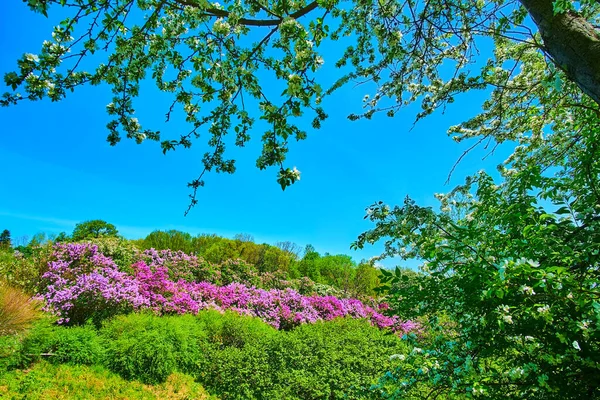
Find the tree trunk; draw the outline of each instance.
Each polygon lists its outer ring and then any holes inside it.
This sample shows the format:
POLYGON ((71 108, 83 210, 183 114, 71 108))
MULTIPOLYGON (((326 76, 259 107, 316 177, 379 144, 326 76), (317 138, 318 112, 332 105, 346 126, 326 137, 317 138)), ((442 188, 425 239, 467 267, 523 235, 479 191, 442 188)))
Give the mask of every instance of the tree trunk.
POLYGON ((539 30, 544 43, 545 50, 557 66, 566 72, 569 77, 588 95, 600 106, 600 33, 586 19, 574 12, 566 12, 555 15, 553 9, 553 0, 518 0, 526 8, 539 30))

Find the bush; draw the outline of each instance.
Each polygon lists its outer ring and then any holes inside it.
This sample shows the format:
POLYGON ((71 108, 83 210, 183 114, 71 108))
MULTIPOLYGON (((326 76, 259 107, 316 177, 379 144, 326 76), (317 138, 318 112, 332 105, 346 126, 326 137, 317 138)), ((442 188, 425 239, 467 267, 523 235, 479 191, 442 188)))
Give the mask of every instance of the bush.
POLYGON ((318 399, 343 398, 347 394, 356 399, 361 388, 367 388, 391 367, 390 355, 408 352, 406 344, 399 338, 376 329, 366 321, 347 318, 339 318, 332 321, 300 326, 284 335, 275 348, 274 361, 279 364, 275 367, 278 381, 284 383, 283 387, 303 399, 318 399))
POLYGON ((5 372, 18 367, 20 362, 21 356, 22 344, 20 335, 8 335, 6 336, 0 336, 0 376, 2 376, 5 372))
POLYGON ((79 327, 57 327, 56 332, 56 339, 50 351, 53 356, 49 359, 54 363, 69 363, 81 365, 88 365, 101 364, 103 358, 104 348, 102 343, 94 327, 90 325, 79 327))
POLYGON ((213 392, 223 398, 232 399, 326 399, 357 398, 361 396, 361 389, 377 382, 377 378, 391 367, 390 355, 408 352, 406 346, 400 338, 385 333, 363 320, 336 319, 311 325, 304 325, 287 332, 280 331, 271 337, 259 336, 255 340, 245 342, 244 347, 228 347, 211 355, 211 361, 205 376, 198 377, 203 384, 213 392))
POLYGON ((34 246, 28 246, 21 249, 26 252, 7 250, 0 251, 0 280, 5 282, 14 287, 22 289, 28 293, 35 293, 39 290, 42 275, 47 269, 47 263, 51 253, 52 249, 50 245, 38 245, 34 246))
POLYGON ((85 241, 93 244, 97 246, 99 252, 106 256, 111 258, 119 268, 119 270, 126 272, 131 272, 131 264, 136 260, 136 255, 139 251, 135 245, 130 241, 126 239, 115 237, 99 237, 101 238, 86 239, 85 241))
MULTIPOLYGON (((298 327, 289 331, 279 331, 255 317, 241 316, 234 312, 224 312, 202 311, 196 316, 188 315, 160 317, 152 314, 129 314, 105 321, 103 327, 97 332, 92 325, 77 327, 58 326, 47 319, 37 322, 21 344, 14 342, 8 343, 12 350, 6 351, 13 360, 4 367, 30 366, 32 362, 45 358, 53 364, 59 363, 101 365, 129 380, 137 380, 147 384, 162 384, 172 378, 173 374, 182 373, 192 376, 214 394, 224 399, 326 399, 359 398, 362 389, 376 382, 378 377, 393 367, 390 355, 408 353, 404 340, 373 327, 367 320, 336 319, 298 327)), ((31 384, 31 391, 37 383, 20 382, 20 389, 31 384)))
POLYGON ((39 316, 37 302, 33 300, 21 290, 11 287, 4 283, 0 282, 0 336, 14 334, 22 332, 28 328, 39 316))
POLYGON ((135 379, 147 383, 164 383, 168 376, 177 371, 194 371, 202 366, 202 351, 206 336, 199 327, 196 318, 192 315, 159 317, 149 314, 132 314, 127 316, 120 316, 106 323, 101 332, 106 342, 106 364, 109 369, 128 379, 135 379))
POLYGON ((82 324, 91 318, 98 327, 101 320, 116 314, 127 312, 141 306, 145 300, 140 298, 137 282, 130 276, 120 271, 112 259, 99 252, 97 246, 89 243, 77 243, 62 244, 55 244, 52 260, 49 264, 48 270, 42 277, 48 283, 43 295, 47 304, 45 309, 54 313, 60 317, 58 323, 82 324))
POLYGON ((101 364, 103 359, 104 348, 100 338, 92 325, 76 327, 64 327, 58 326, 49 319, 45 319, 36 324, 30 332, 24 339, 22 345, 20 366, 26 366, 35 361, 45 359, 53 363, 65 363, 83 365, 88 365, 101 364))
POLYGON ((276 329, 257 318, 249 316, 242 316, 234 312, 229 311, 224 313, 212 310, 208 310, 199 313, 197 317, 198 322, 207 335, 209 342, 215 344, 220 348, 229 347, 243 348, 247 343, 251 343, 263 339, 269 340, 274 337, 277 333, 276 329))

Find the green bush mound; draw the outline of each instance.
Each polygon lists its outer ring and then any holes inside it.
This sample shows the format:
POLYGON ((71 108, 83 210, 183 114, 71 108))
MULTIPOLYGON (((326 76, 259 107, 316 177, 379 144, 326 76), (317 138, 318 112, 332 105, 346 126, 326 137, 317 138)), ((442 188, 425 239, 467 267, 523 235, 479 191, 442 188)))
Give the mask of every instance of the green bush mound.
POLYGON ((280 332, 273 338, 258 339, 248 343, 242 348, 229 347, 215 354, 204 381, 207 388, 223 398, 232 399, 322 399, 361 398, 362 389, 367 388, 391 367, 390 355, 407 351, 404 343, 397 337, 372 328, 366 321, 346 319, 337 320, 302 326, 287 332, 280 332))
POLYGON ((204 363, 204 350, 206 341, 206 333, 202 330, 197 318, 191 315, 157 317, 151 314, 133 314, 126 316, 120 316, 105 323, 100 333, 105 343, 106 349, 105 363, 108 368, 127 379, 133 379, 152 384, 164 382, 167 377, 176 371, 193 371, 204 363))
POLYGON ((44 319, 36 324, 21 342, 20 353, 13 355, 13 364, 24 367, 33 362, 44 359, 54 364, 91 365, 101 365, 104 359, 105 345, 92 325, 72 327, 64 327, 55 325, 48 319, 44 319))
POLYGON ((156 387, 169 382, 173 374, 184 374, 202 385, 211 393, 225 399, 326 399, 361 398, 361 389, 367 388, 392 367, 389 355, 409 352, 403 340, 371 326, 368 321, 342 319, 301 326, 290 331, 279 331, 258 319, 230 312, 204 311, 195 316, 189 315, 159 317, 152 314, 131 314, 107 320, 99 330, 92 325, 76 327, 62 327, 50 324, 47 320, 38 322, 22 341, 2 339, 11 346, 4 369, 24 368, 36 361, 34 369, 41 368, 40 376, 36 372, 28 378, 21 377, 17 371, 10 372, 10 383, 2 383, 10 393, 24 393, 28 386, 36 387, 35 393, 42 392, 53 385, 45 381, 45 374, 65 368, 82 373, 102 368, 125 379, 156 387))

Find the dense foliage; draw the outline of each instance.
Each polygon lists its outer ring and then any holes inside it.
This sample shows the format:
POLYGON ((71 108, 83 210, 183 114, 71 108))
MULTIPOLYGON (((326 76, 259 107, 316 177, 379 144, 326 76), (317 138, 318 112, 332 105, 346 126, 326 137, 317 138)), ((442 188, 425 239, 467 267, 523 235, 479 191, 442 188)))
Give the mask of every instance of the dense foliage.
POLYGON ((600 291, 598 242, 600 238, 599 212, 600 154, 598 148, 600 125, 595 108, 546 108, 556 121, 553 132, 544 139, 527 138, 529 145, 518 149, 500 170, 500 178, 495 180, 484 171, 473 177, 447 195, 439 195, 441 212, 419 206, 408 198, 402 206, 390 207, 379 202, 368 209, 368 216, 375 224, 374 229, 360 236, 358 246, 385 238, 386 254, 425 260, 422 269, 428 276, 417 285, 397 287, 398 278, 389 273, 387 277, 393 309, 404 316, 446 314, 457 324, 455 337, 439 336, 435 344, 413 358, 384 380, 396 382, 401 392, 409 391, 413 382, 432 381, 439 390, 485 397, 544 398, 568 399, 600 396, 600 291), (427 365, 428 374, 416 374, 427 365))
MULTIPOLYGON (((270 272, 281 279, 291 280, 306 277, 317 283, 333 287, 332 294, 346 296, 371 296, 375 294, 373 290, 379 285, 377 269, 367 262, 356 263, 347 255, 319 254, 312 245, 307 246, 302 257, 299 257, 300 248, 289 242, 281 242, 277 245, 257 244, 250 240, 229 239, 213 235, 199 235, 195 237, 183 232, 171 230, 171 231, 155 231, 137 243, 142 249, 177 250, 194 254, 209 262, 222 265, 233 260, 242 260, 257 271, 246 273, 244 277, 239 275, 223 280, 225 284, 234 281, 254 282, 250 275, 261 274, 266 278, 270 272)), ((223 265, 219 270, 224 271, 223 265)))
MULTIPOLYGON (((49 385, 46 377, 39 377, 35 371, 39 369, 53 371, 64 370, 68 364, 75 371, 92 371, 108 377, 107 370, 127 379, 154 385, 168 384, 173 376, 191 376, 211 393, 225 399, 340 399, 349 394, 353 398, 377 381, 378 377, 394 364, 389 355, 409 353, 405 343, 395 335, 390 335, 361 320, 339 319, 302 326, 290 331, 279 331, 258 319, 229 312, 203 311, 195 316, 157 316, 150 314, 130 314, 105 322, 99 330, 91 326, 65 327, 43 322, 37 324, 24 341, 14 347, 9 357, 13 366, 26 366, 42 358, 57 368, 42 362, 29 373, 29 393, 34 398, 49 385)), ((27 385, 22 381, 26 372, 8 372, 0 379, 0 386, 8 385, 13 394, 27 394, 27 385)), ((73 383, 65 384, 72 390, 73 383)), ((132 383, 141 391, 137 383, 132 383)))

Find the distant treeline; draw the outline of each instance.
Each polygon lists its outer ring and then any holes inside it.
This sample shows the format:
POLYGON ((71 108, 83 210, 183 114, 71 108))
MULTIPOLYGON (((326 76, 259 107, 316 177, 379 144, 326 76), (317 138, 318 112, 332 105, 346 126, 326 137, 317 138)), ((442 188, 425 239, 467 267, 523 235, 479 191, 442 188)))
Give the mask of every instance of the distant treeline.
MULTIPOLYGON (((111 253, 118 252, 124 253, 125 248, 141 250, 150 249, 180 251, 189 254, 193 254, 215 265, 221 265, 231 260, 241 260, 250 268, 261 274, 276 274, 284 279, 295 280, 307 277, 315 283, 323 286, 323 293, 328 292, 327 287, 331 287, 331 294, 350 296, 375 296, 374 290, 379 284, 379 271, 372 263, 364 261, 357 263, 348 255, 319 254, 311 244, 303 248, 292 242, 279 242, 274 245, 255 243, 252 236, 241 234, 231 239, 212 234, 201 234, 194 236, 188 233, 175 230, 164 231, 156 230, 142 239, 129 240, 120 236, 115 226, 99 219, 77 224, 71 236, 65 233, 53 236, 37 234, 27 243, 12 247, 27 257, 33 255, 35 248, 57 242, 96 241, 100 239, 113 238, 118 239, 120 246, 112 245, 111 253)), ((10 232, 4 230, 2 243, 6 248, 11 245, 10 232)))

